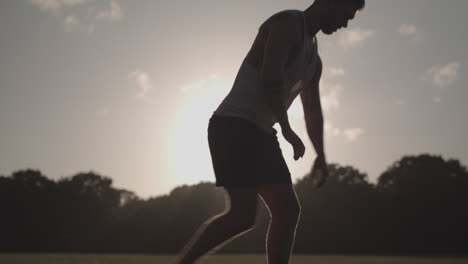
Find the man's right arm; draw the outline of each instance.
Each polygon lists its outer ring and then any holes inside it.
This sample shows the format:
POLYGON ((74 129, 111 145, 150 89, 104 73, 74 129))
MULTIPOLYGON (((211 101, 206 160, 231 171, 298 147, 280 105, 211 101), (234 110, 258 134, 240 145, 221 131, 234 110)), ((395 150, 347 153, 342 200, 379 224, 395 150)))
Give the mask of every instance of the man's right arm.
POLYGON ((320 97, 320 89, 319 84, 321 77, 323 68, 322 63, 319 55, 317 61, 315 74, 310 82, 306 86, 301 93, 301 99, 304 112, 304 116, 307 130, 309 136, 318 156, 325 157, 323 139, 323 133, 324 121, 321 104, 320 97))
POLYGON ((294 17, 285 15, 279 17, 270 23, 269 26, 268 38, 264 49, 263 62, 261 72, 261 79, 267 102, 277 118, 282 130, 291 130, 286 109, 282 99, 282 93, 284 89, 283 70, 291 50, 295 42, 298 38, 294 17))

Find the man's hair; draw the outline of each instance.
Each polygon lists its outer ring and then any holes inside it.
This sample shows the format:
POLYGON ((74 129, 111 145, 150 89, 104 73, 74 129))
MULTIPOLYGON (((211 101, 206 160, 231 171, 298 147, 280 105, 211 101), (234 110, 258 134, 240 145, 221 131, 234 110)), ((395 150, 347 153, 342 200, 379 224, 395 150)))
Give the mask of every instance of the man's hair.
POLYGON ((365 0, 352 0, 355 5, 356 5, 358 10, 360 10, 364 9, 365 5, 365 0))
POLYGON ((364 9, 365 5, 365 0, 338 0, 344 3, 345 2, 351 3, 355 5, 353 6, 356 6, 357 10, 361 10, 364 9))

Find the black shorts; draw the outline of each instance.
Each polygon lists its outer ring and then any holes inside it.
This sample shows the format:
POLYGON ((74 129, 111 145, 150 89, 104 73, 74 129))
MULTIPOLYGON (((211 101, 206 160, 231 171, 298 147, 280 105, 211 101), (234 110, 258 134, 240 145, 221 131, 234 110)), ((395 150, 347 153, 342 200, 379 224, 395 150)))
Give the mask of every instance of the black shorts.
POLYGON ((208 130, 208 140, 216 181, 216 187, 254 187, 262 184, 275 183, 279 183, 292 184, 291 175, 281 151, 277 136, 276 129, 271 135, 262 130, 253 123, 243 118, 212 115, 209 121, 208 130))

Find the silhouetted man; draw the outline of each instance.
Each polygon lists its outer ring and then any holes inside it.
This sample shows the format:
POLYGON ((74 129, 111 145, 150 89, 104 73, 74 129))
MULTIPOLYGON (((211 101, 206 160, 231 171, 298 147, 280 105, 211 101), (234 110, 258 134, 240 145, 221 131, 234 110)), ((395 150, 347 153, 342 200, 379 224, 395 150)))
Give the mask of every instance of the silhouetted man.
POLYGON ((231 90, 210 118, 208 129, 208 139, 216 180, 216 186, 226 188, 226 208, 222 213, 207 220, 184 248, 176 264, 191 264, 206 254, 211 254, 235 238, 253 229, 255 225, 258 194, 269 209, 271 219, 266 242, 268 264, 288 264, 293 247, 296 228, 300 213, 300 205, 293 187, 291 176, 281 151, 273 125, 278 122, 283 136, 293 147, 295 161, 304 155, 305 147, 302 141, 292 129, 288 121, 287 110, 299 93, 302 101, 307 131, 317 154, 312 170, 314 176, 320 172, 321 177, 317 187, 321 186, 328 175, 323 142, 323 118, 319 93, 319 82, 322 71, 322 63, 317 50, 317 41, 316 34, 320 31, 329 35, 348 25, 348 21, 354 18, 356 12, 364 7, 364 0, 317 0, 304 11, 298 10, 284 10, 273 15, 262 24, 252 46, 241 65, 231 90))

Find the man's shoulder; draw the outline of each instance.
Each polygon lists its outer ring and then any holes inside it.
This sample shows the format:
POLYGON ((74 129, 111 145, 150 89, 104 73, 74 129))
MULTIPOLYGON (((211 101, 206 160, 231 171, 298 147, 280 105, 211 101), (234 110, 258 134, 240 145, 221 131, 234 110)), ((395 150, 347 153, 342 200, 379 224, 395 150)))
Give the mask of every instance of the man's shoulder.
POLYGON ((261 25, 259 29, 262 30, 267 30, 273 22, 274 23, 285 23, 290 25, 291 26, 296 26, 301 22, 299 19, 302 11, 298 10, 288 9, 287 10, 283 10, 275 13, 265 20, 261 25))
POLYGON ((280 11, 279 11, 270 16, 267 20, 274 20, 289 19, 296 20, 299 18, 301 18, 302 12, 303 11, 292 9, 288 9, 280 11))

